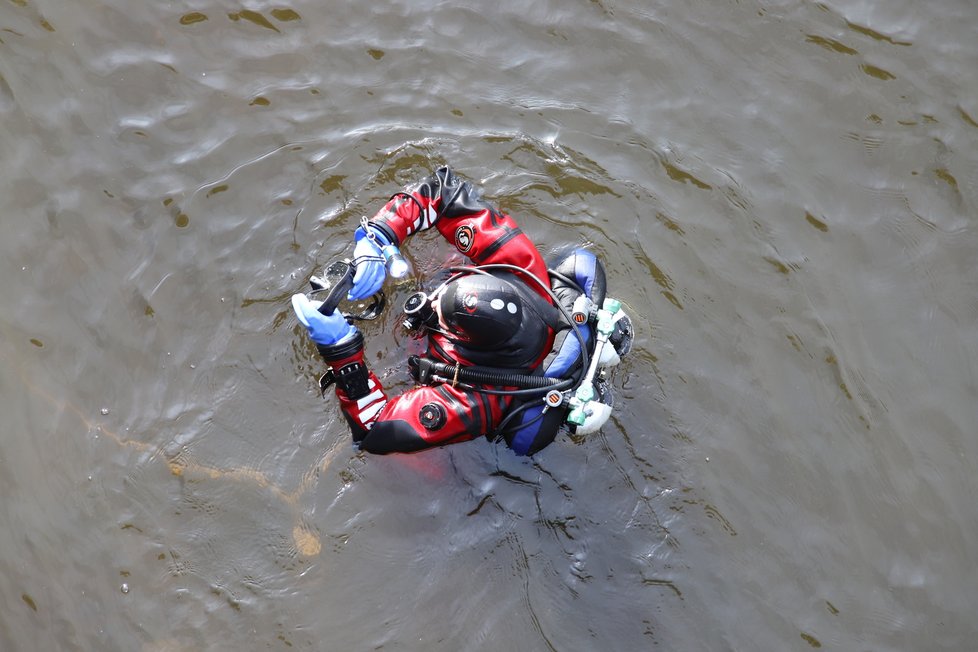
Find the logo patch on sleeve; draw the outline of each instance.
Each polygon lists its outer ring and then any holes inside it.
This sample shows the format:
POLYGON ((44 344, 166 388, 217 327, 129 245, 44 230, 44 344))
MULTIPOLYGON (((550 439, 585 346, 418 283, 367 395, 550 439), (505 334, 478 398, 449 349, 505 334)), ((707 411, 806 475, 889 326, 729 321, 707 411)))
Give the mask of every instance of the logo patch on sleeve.
POLYGON ((454 238, 457 249, 463 253, 468 253, 474 244, 474 229, 468 225, 463 225, 456 229, 454 238))

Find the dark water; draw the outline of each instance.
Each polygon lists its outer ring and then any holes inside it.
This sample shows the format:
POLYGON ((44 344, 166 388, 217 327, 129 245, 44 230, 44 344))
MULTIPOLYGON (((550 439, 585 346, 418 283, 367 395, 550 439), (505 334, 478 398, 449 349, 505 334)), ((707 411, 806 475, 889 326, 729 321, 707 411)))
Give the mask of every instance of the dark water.
MULTIPOLYGON (((745 2, 245 3, 0 0, 0 283, 3 435, 0 451, 0 650, 51 650, 971 650, 978 639, 978 371, 978 217, 978 6, 971 2, 745 2), (482 440, 405 458, 358 456, 333 401, 322 402, 314 386, 322 367, 287 302, 323 264, 347 251, 356 222, 403 185, 445 162, 478 184, 548 252, 584 244, 607 262, 611 288, 637 321, 636 347, 617 372, 619 408, 600 434, 558 442, 530 461, 482 440)), ((407 388, 403 338, 391 313, 365 327, 370 363, 392 388, 407 388)), ((413 238, 407 251, 424 278, 450 256, 435 233, 413 238)), ((410 288, 390 286, 398 306, 410 288)))

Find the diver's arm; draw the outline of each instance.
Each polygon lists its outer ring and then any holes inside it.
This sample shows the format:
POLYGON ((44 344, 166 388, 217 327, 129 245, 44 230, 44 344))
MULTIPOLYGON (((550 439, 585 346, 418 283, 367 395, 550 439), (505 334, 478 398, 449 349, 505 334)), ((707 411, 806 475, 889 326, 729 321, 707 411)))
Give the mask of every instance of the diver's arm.
POLYGON ((351 430, 354 442, 364 451, 376 454, 413 451, 471 439, 481 431, 477 416, 464 408, 466 397, 462 391, 446 386, 440 388, 425 386, 415 388, 388 400, 382 385, 374 373, 366 368, 363 358, 362 335, 356 343, 331 347, 320 347, 320 351, 333 371, 340 406, 351 430))
POLYGON ((319 346, 320 353, 330 367, 336 387, 335 392, 352 433, 354 442, 360 443, 387 402, 387 397, 383 387, 376 375, 365 366, 364 359, 363 339, 358 330, 358 336, 355 341, 330 347, 319 346))
POLYGON ((429 176, 391 197, 368 223, 379 229, 390 241, 399 246, 410 236, 416 232, 428 229, 440 220, 477 213, 484 210, 493 210, 489 204, 482 200, 477 189, 471 184, 462 180, 448 167, 441 167, 429 176))
POLYGON ((471 401, 479 399, 447 384, 436 386, 419 386, 390 399, 386 404, 359 443, 361 449, 369 453, 382 454, 394 452, 411 452, 472 439, 486 430, 481 411, 472 409, 471 401))
POLYGON ((350 428, 353 440, 362 450, 372 453, 411 452, 453 441, 472 438, 470 436, 458 437, 454 431, 456 424, 437 418, 446 411, 427 406, 428 402, 415 389, 389 400, 379 378, 365 366, 363 338, 357 329, 354 336, 334 345, 317 344, 320 354, 329 366, 341 410, 350 428), (425 429, 424 422, 433 428, 425 429), (425 414, 431 414, 431 421, 425 414))
POLYGON ((297 294, 292 296, 292 306, 301 324, 306 327, 309 337, 316 345, 321 356, 330 368, 331 382, 335 382, 337 395, 343 412, 349 424, 355 441, 360 441, 387 401, 386 395, 376 375, 367 369, 364 362, 364 341, 362 333, 337 310, 326 316, 320 312, 322 301, 310 301, 305 295, 297 294))
POLYGON ((451 386, 415 388, 389 400, 379 379, 365 366, 363 334, 337 311, 325 316, 319 312, 322 302, 309 300, 305 295, 297 294, 292 297, 293 309, 329 368, 329 383, 335 383, 335 392, 355 442, 365 451, 375 453, 409 452, 456 441, 466 440, 489 429, 487 420, 499 418, 502 406, 479 400, 480 408, 472 409, 477 398, 451 386))
POLYGON ((413 187, 395 194, 373 217, 355 231, 354 237, 356 242, 354 253, 356 269, 348 299, 358 300, 368 297, 381 289, 387 273, 383 248, 389 245, 399 248, 408 237, 417 231, 429 228, 446 212, 441 207, 454 203, 457 198, 469 195, 472 191, 469 184, 462 185, 448 168, 442 168, 413 187))
POLYGON ((526 270, 546 282, 547 278, 546 265, 540 253, 511 217, 503 213, 481 197, 480 190, 470 183, 461 179, 448 167, 442 167, 414 187, 396 195, 370 220, 370 225, 378 229, 394 244, 399 245, 408 237, 414 233, 434 226, 448 242, 477 265, 492 264, 508 264, 526 270))

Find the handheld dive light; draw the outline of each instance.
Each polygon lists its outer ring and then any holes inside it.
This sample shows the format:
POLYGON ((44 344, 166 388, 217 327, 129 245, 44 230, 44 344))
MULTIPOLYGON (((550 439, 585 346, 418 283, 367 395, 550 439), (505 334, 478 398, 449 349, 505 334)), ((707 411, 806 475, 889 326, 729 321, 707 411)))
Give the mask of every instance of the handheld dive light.
POLYGON ((397 246, 392 243, 386 243, 386 237, 383 241, 379 239, 372 229, 365 215, 361 219, 361 226, 366 238, 372 242, 380 251, 383 257, 388 274, 396 279, 401 279, 411 273, 411 265, 403 256, 397 246))
POLYGON ((398 248, 394 244, 382 246, 381 252, 385 260, 385 265, 390 276, 396 279, 400 279, 406 277, 411 271, 410 263, 402 256, 398 248))

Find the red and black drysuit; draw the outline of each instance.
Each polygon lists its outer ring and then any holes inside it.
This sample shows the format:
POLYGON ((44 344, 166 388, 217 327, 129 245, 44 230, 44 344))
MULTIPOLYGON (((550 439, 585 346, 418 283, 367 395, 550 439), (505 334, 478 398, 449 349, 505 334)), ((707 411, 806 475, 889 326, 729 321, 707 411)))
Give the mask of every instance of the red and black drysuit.
MULTIPOLYGON (((487 394, 458 387, 449 382, 416 387, 389 399, 375 374, 364 366, 363 336, 358 333, 350 343, 319 347, 324 358, 334 371, 341 408, 351 428, 354 440, 363 450, 374 453, 409 452, 470 439, 493 432, 514 400, 508 396, 487 394)), ((395 195, 369 222, 398 246, 411 234, 433 227, 476 265, 513 264, 549 285, 547 266, 538 250, 512 219, 487 203, 470 183, 461 180, 445 166, 413 188, 395 195)), ((483 348, 475 341, 461 341, 451 333, 429 331, 427 356, 437 361, 465 366, 476 364, 509 369, 525 374, 533 373, 551 351, 559 318, 547 291, 521 273, 507 275, 505 282, 522 296, 522 301, 506 302, 510 315, 520 324, 505 343, 483 348), (518 314, 512 304, 521 304, 518 314)), ((456 298, 463 311, 481 299, 468 295, 456 298)), ((555 431, 532 448, 537 450, 552 441, 555 431)))

